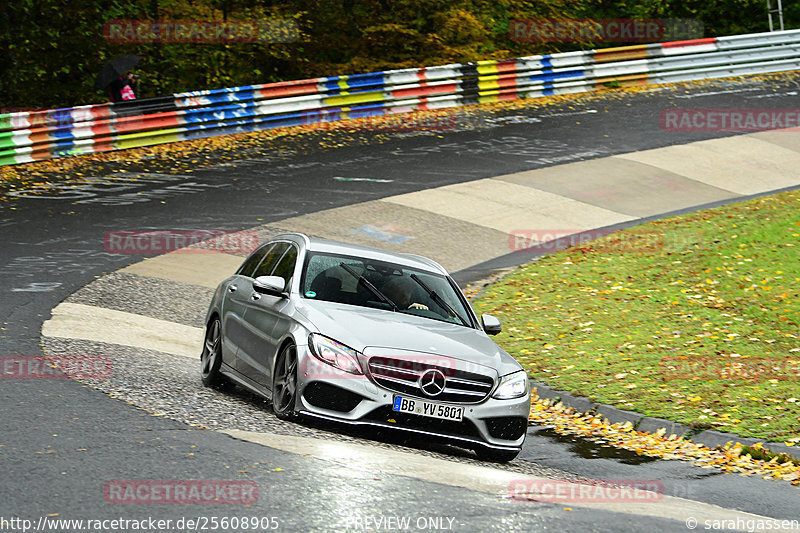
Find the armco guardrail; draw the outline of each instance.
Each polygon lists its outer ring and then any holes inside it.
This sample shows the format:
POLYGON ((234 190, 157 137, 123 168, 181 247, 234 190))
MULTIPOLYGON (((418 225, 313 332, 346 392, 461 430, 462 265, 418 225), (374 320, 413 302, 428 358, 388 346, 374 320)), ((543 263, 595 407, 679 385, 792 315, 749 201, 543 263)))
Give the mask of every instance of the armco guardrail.
POLYGON ((332 77, 175 94, 171 96, 116 103, 0 115, 0 166, 79 154, 116 150, 226 134, 313 123, 540 96, 588 91, 607 84, 662 83, 800 69, 800 30, 784 31, 534 56, 502 61, 488 61, 332 77))

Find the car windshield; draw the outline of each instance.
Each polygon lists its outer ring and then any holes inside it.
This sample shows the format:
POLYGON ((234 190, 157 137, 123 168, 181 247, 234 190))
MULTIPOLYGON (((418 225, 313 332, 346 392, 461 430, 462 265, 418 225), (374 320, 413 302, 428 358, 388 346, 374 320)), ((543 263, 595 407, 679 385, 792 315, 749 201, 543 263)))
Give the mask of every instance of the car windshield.
POLYGON ((466 326, 471 326, 470 316, 457 290, 445 276, 396 264, 355 257, 323 253, 310 253, 307 258, 302 282, 301 293, 305 298, 398 312, 466 326))

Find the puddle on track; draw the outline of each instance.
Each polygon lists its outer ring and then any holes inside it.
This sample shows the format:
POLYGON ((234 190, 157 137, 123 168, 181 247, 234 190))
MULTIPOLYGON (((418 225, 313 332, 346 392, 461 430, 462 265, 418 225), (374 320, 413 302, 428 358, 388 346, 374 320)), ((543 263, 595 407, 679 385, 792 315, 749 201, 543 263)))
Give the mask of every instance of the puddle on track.
POLYGON ((541 437, 552 440, 560 444, 568 446, 570 452, 580 457, 587 459, 609 459, 618 461, 624 464, 635 465, 656 461, 659 458, 646 455, 640 455, 632 451, 596 443, 584 438, 576 436, 558 434, 553 428, 544 428, 532 434, 531 436, 541 437))

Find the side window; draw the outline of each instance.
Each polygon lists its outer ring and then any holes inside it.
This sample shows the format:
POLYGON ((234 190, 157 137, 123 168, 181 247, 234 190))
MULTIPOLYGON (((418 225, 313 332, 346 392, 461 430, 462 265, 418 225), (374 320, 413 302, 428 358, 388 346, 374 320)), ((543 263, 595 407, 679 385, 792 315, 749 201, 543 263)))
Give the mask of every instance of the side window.
POLYGON ((258 265, 273 245, 269 244, 263 246, 250 255, 240 267, 235 274, 252 277, 252 275, 258 265))
POLYGON ((293 274, 295 267, 298 253, 296 247, 292 246, 285 253, 276 267, 272 275, 282 277, 288 285, 289 281, 293 274))
POLYGON ((290 245, 284 242, 280 242, 275 244, 255 271, 252 277, 254 278, 271 275, 274 268, 287 249, 290 245))

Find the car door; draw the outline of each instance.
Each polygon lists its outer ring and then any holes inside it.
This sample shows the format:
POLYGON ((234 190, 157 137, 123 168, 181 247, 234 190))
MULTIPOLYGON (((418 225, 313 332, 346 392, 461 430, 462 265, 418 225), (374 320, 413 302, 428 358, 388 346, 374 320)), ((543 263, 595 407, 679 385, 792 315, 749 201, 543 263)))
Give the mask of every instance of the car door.
POLYGON ((222 348, 223 362, 227 365, 237 369, 236 359, 238 355, 239 347, 246 337, 244 333, 244 316, 247 305, 247 301, 252 291, 253 274, 258 266, 273 247, 275 243, 267 243, 252 253, 244 262, 224 287, 224 298, 221 306, 222 336, 222 348))
POLYGON ((273 341, 271 337, 274 324, 258 319, 259 311, 268 303, 280 300, 280 297, 265 295, 255 291, 252 284, 255 278, 272 274, 284 255, 292 246, 287 242, 276 242, 252 274, 247 285, 247 293, 243 292, 239 297, 245 309, 243 314, 243 318, 237 355, 237 369, 242 375, 259 384, 263 384, 265 368, 263 359, 264 353, 269 351, 273 341))
MULTIPOLYGON (((257 345, 249 352, 247 361, 249 365, 247 377, 268 388, 272 387, 272 372, 273 362, 279 347, 279 343, 289 329, 290 319, 285 313, 291 304, 288 298, 260 293, 253 291, 245 316, 245 321, 249 330, 258 333, 260 337, 257 345)), ((272 270, 268 272, 264 270, 257 273, 256 277, 263 275, 279 276, 283 278, 287 292, 290 290, 293 274, 297 263, 298 249, 294 244, 288 246, 285 252, 272 270)), ((240 357, 240 363, 245 360, 240 357)))

